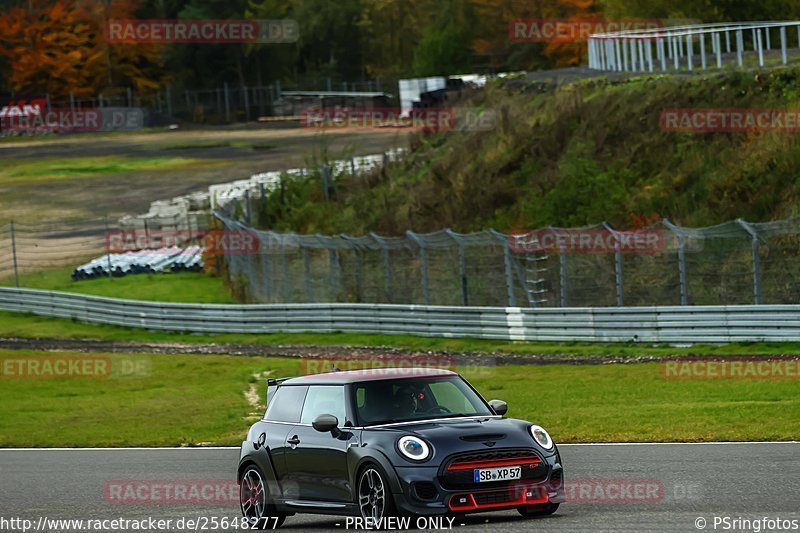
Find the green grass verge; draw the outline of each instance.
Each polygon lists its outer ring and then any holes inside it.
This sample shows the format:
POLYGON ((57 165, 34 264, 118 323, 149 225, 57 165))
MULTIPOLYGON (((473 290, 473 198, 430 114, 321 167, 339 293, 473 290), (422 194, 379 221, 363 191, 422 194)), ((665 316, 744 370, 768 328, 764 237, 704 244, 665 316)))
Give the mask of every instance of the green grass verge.
POLYGON ((22 159, 6 161, 0 171, 0 183, 7 185, 12 184, 16 185, 48 182, 98 176, 104 176, 136 171, 150 171, 169 170, 188 166, 198 163, 193 159, 176 157, 130 158, 123 156, 54 158, 40 159, 22 159))
MULTIPOLYGON (((26 288, 61 291, 81 294, 138 300, 170 302, 219 303, 235 303, 224 284, 222 278, 201 273, 137 274, 118 278, 101 278, 89 280, 73 281, 70 276, 74 268, 70 266, 56 269, 21 275, 21 285, 26 288)), ((0 285, 10 286, 14 285, 14 278, 0 279, 0 285)))
POLYGON ((413 351, 473 352, 493 353, 590 356, 603 355, 630 356, 718 355, 800 354, 800 343, 739 343, 723 345, 697 345, 680 347, 626 343, 534 342, 519 342, 476 339, 431 338, 406 335, 379 335, 363 333, 285 333, 263 334, 220 334, 174 333, 103 325, 87 324, 72 320, 4 312, 0 312, 0 337, 90 339, 117 341, 191 343, 223 343, 252 344, 268 346, 284 345, 329 346, 355 346, 392 347, 413 351))
MULTIPOLYGON (((112 375, 101 379, 0 379, 0 447, 239 445, 251 423, 263 413, 264 385, 253 376, 267 372, 274 376, 297 375, 301 364, 297 360, 224 356, 110 355, 112 375), (126 376, 116 376, 117 369, 143 360, 145 372, 126 376), (257 406, 249 404, 244 394, 254 384, 259 398, 257 406)), ((800 437, 800 403, 797 381, 675 381, 663 379, 657 362, 637 365, 504 367, 468 369, 464 374, 486 397, 505 399, 510 406, 509 416, 531 420, 548 428, 558 442, 761 440, 792 440, 800 437)), ((53 356, 36 352, 0 350, 0 365, 5 359, 53 356)))

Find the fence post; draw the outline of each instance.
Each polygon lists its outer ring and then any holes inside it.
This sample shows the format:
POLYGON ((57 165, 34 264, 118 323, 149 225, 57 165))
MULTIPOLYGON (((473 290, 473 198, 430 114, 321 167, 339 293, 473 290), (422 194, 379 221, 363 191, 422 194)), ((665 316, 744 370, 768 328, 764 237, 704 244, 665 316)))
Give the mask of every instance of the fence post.
POLYGON ((617 306, 621 307, 624 306, 623 289, 623 261, 621 248, 619 238, 616 231, 607 223, 603 222, 602 224, 607 231, 614 237, 615 241, 615 282, 617 306))
MULTIPOLYGON (((504 255, 504 264, 508 301, 508 307, 516 307, 517 303, 513 285, 513 269, 512 248, 511 240, 507 235, 500 233, 493 229, 488 230, 503 243, 504 255)), ((524 288, 527 292, 527 287, 524 288)))
POLYGON ((246 85, 242 86, 243 95, 243 99, 245 110, 245 120, 246 122, 250 120, 250 106, 249 97, 246 85))
POLYGON ((171 118, 172 118, 173 114, 172 105, 171 90, 170 86, 167 86, 166 91, 167 115, 171 118))
POLYGON ((13 266, 15 278, 15 286, 19 289, 19 279, 17 257, 16 249, 15 234, 14 222, 15 221, 11 220, 10 225, 10 235, 11 239, 12 251, 13 266))
POLYGON ((759 237, 757 231, 752 225, 741 219, 737 219, 736 221, 740 226, 744 228, 751 237, 751 245, 753 268, 753 284, 755 305, 762 305, 761 282, 761 271, 759 247, 759 237))
POLYGON ((743 53, 744 45, 743 34, 742 30, 738 30, 736 35, 737 41, 737 58, 738 66, 741 67, 743 66, 743 53))
POLYGON ((230 122, 230 107, 229 92, 228 83, 224 81, 224 102, 226 122, 230 122))
POLYGON ((629 57, 627 41, 623 41, 620 47, 620 41, 616 41, 617 47, 617 51, 621 50, 622 53, 621 62, 622 69, 627 72, 629 69, 629 57))
POLYGON ((328 202, 330 199, 330 172, 329 167, 327 163, 322 165, 321 170, 321 175, 323 184, 324 194, 325 201, 328 202))
POLYGON ((457 243, 459 256, 459 272, 463 306, 469 306, 468 289, 468 280, 466 272, 466 268, 465 247, 462 239, 450 229, 445 229, 446 233, 457 243))
POLYGON ((391 262, 389 250, 382 238, 373 232, 370 232, 370 236, 376 241, 382 250, 383 259, 385 276, 385 290, 388 304, 393 302, 393 286, 391 262))
POLYGON ((756 30, 757 40, 757 48, 759 60, 759 66, 764 67, 764 58, 762 42, 762 35, 760 30, 756 30))
POLYGON ((285 236, 282 236, 281 249, 281 258, 283 274, 283 299, 284 303, 290 303, 290 285, 288 264, 288 260, 286 248, 286 243, 285 236))
POLYGON ((355 258, 355 267, 356 289, 357 297, 359 302, 364 302, 363 293, 362 263, 362 254, 359 248, 354 248, 355 258))
POLYGON ((673 57, 672 55, 675 70, 679 70, 680 64, 680 59, 678 51, 678 43, 681 39, 678 37, 672 37, 672 47, 673 57))
POLYGON ((109 230, 108 217, 107 213, 104 217, 105 234, 105 238, 107 263, 107 267, 109 280, 113 280, 112 271, 111 257, 111 253, 109 245, 109 237, 110 239, 109 230))
POLYGON ((688 306, 688 290, 687 277, 685 253, 685 239, 683 235, 678 235, 678 249, 679 271, 680 294, 681 304, 683 306, 688 306))
POLYGON ((568 307, 568 260, 566 252, 566 247, 563 243, 560 245, 559 256, 559 265, 560 271, 559 275, 560 291, 560 299, 561 307, 568 307))
POLYGON ((788 60, 787 55, 787 34, 786 27, 782 26, 780 29, 781 49, 782 59, 782 63, 786 66, 788 60))
POLYGON ((300 247, 300 251, 303 255, 303 277, 305 278, 306 286, 306 300, 310 303, 314 303, 314 290, 311 284, 311 259, 308 255, 308 248, 307 248, 301 244, 300 247))
POLYGON ((334 249, 328 249, 329 269, 329 285, 331 292, 331 300, 335 301, 338 292, 337 287, 337 277, 336 273, 337 263, 338 260, 334 249))
POLYGON ((681 305, 686 306, 688 305, 688 292, 687 273, 685 255, 685 237, 679 230, 678 226, 676 226, 667 219, 665 219, 661 222, 675 235, 678 240, 678 257, 679 281, 681 305))
POLYGON ((271 302, 271 272, 269 254, 269 238, 261 240, 264 247, 262 250, 262 263, 264 279, 264 287, 267 303, 271 302))
POLYGON ((705 34, 700 33, 699 37, 700 45, 701 65, 703 70, 707 70, 707 60, 706 55, 705 38, 705 34))
POLYGON ((430 305, 428 278, 427 257, 423 241, 414 233, 411 230, 406 231, 406 235, 414 241, 419 246, 421 266, 421 273, 424 305, 430 305))
POLYGON ((356 284, 356 293, 358 302, 363 302, 363 300, 362 256, 361 251, 353 237, 343 233, 341 236, 344 240, 350 244, 355 255, 354 268, 354 273, 356 284))

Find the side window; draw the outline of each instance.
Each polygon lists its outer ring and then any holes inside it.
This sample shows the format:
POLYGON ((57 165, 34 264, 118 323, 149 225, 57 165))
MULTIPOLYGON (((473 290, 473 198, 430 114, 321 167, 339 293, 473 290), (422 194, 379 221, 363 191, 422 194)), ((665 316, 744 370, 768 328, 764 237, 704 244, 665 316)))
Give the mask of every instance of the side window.
POLYGON ((346 416, 344 386, 310 386, 303 407, 300 423, 311 424, 316 417, 322 414, 332 414, 338 418, 340 426, 344 425, 346 416))
POLYGON ((436 404, 447 409, 452 413, 456 413, 471 414, 476 412, 475 408, 469 402, 463 393, 450 381, 430 383, 430 389, 434 397, 436 404))
POLYGON ((300 421, 302 405, 308 389, 308 386, 280 386, 275 392, 269 400, 267 409, 265 419, 270 421, 287 422, 291 422, 296 423, 300 421))

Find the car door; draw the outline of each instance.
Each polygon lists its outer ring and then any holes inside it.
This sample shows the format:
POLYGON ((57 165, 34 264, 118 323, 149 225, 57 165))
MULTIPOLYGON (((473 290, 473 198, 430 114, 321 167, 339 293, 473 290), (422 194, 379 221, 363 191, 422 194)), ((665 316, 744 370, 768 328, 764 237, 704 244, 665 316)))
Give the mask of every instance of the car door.
POLYGON ((257 439, 265 439, 264 449, 269 450, 269 455, 276 475, 276 479, 280 487, 280 491, 284 498, 298 498, 297 486, 292 481, 287 466, 286 455, 291 449, 291 445, 287 442, 293 434, 292 429, 300 422, 302 407, 308 388, 308 386, 279 386, 269 403, 264 420, 259 425, 259 429, 263 428, 264 437, 259 433, 253 435, 257 439))
POLYGON ((348 476, 347 451, 350 444, 357 438, 345 425, 347 418, 345 387, 341 385, 311 385, 306 396, 302 411, 300 423, 291 430, 287 439, 286 466, 291 486, 297 488, 300 499, 309 501, 346 502, 352 501, 352 493, 348 476), (311 425, 314 419, 321 414, 333 414, 339 421, 339 429, 333 433, 316 431, 311 425))

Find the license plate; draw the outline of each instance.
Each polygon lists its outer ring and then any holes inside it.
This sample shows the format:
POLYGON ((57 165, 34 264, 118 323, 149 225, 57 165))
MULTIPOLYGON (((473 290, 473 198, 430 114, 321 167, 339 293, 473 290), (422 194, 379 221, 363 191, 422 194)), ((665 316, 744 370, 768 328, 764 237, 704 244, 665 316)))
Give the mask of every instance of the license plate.
POLYGON ((521 466, 512 466, 508 467, 504 467, 483 469, 474 469, 474 480, 476 483, 485 482, 490 482, 521 479, 521 466))

